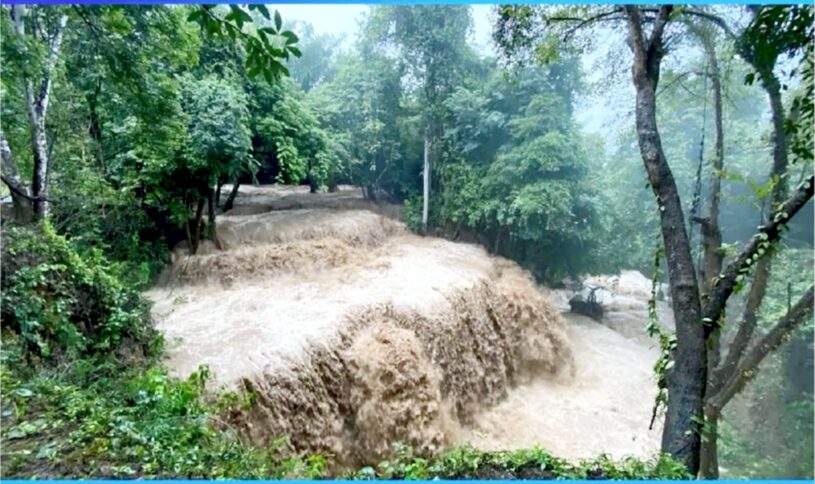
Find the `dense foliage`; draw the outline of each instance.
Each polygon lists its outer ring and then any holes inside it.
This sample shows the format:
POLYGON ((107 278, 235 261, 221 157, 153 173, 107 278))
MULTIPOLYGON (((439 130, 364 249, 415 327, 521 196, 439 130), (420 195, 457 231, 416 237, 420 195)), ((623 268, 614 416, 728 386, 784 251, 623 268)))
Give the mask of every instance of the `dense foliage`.
POLYGON ((157 337, 152 330, 148 307, 137 291, 128 285, 121 276, 122 265, 110 263, 99 250, 78 251, 62 236, 58 235, 50 225, 46 224, 36 229, 8 228, 4 231, 2 243, 2 310, 3 330, 18 336, 26 350, 17 355, 20 359, 19 364, 25 364, 21 357, 36 358, 75 357, 116 352, 122 349, 137 350, 151 349, 157 337))

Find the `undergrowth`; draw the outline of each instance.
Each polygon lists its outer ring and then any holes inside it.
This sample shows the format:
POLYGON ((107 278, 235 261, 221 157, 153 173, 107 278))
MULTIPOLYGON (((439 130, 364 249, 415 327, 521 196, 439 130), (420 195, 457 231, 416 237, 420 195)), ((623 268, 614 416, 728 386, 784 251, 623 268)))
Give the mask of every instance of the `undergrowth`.
MULTIPOLYGON (((666 458, 646 462, 633 459, 614 461, 604 456, 574 464, 552 456, 539 448, 509 452, 484 452, 469 448, 458 448, 431 459, 414 455, 409 447, 397 446, 394 459, 340 474, 330 472, 331 462, 322 455, 284 458, 280 451, 285 441, 281 439, 264 449, 245 444, 219 417, 251 403, 233 393, 207 394, 204 389, 209 373, 203 368, 185 380, 173 379, 157 364, 125 369, 101 361, 81 360, 70 366, 39 371, 25 378, 2 362, 2 478, 234 478, 247 479, 318 478, 337 477, 351 479, 502 479, 520 478, 547 479, 642 479, 687 477, 681 464, 666 458)), ((14 337, 5 335, 3 353, 7 351, 8 342, 14 337)))
POLYGON ((429 460, 412 454, 411 448, 397 444, 395 448, 395 459, 385 461, 374 467, 365 467, 357 471, 344 473, 340 477, 352 479, 404 479, 415 480, 438 479, 681 479, 688 478, 684 466, 666 455, 649 461, 630 458, 616 461, 604 455, 597 458, 584 460, 574 463, 553 456, 540 448, 490 452, 467 447, 457 447, 429 460))

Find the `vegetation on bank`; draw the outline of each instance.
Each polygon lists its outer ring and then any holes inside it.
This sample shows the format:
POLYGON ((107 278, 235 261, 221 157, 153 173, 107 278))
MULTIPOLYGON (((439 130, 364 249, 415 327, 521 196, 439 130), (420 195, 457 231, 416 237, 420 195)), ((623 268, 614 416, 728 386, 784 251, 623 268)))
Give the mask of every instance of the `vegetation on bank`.
POLYGON ((276 479, 280 478, 421 479, 497 479, 674 478, 687 477, 682 465, 667 458, 645 462, 634 459, 615 461, 605 457, 570 463, 537 449, 508 452, 484 452, 466 448, 457 448, 431 459, 414 456, 408 448, 399 448, 394 459, 355 471, 330 472, 330 457, 319 455, 290 458, 282 457, 277 447, 259 449, 243 443, 233 433, 219 425, 218 416, 241 403, 233 395, 207 396, 203 389, 207 371, 197 372, 185 381, 170 378, 159 364, 146 364, 122 368, 111 362, 102 365, 98 360, 81 360, 70 367, 54 368, 29 379, 4 369, 2 378, 3 404, 3 427, 2 474, 4 478, 201 478, 276 479))

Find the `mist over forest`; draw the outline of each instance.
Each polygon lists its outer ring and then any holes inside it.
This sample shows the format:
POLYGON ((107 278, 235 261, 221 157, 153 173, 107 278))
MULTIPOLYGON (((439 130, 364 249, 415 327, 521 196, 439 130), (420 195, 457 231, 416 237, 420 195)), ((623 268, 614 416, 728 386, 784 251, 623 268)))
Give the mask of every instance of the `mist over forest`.
POLYGON ((811 6, 667 5, 392 5, 306 6, 245 5, 63 6, 0 6, 0 153, 2 157, 2 320, 0 432, 2 478, 339 478, 546 479, 813 478, 813 451, 813 10, 811 6))

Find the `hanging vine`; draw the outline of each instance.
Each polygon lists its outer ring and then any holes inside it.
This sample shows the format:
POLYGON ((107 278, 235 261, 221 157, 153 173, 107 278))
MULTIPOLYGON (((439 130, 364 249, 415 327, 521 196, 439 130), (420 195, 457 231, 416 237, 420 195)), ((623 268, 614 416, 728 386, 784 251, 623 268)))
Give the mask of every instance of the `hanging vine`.
POLYGON ((675 333, 664 331, 660 325, 656 305, 660 275, 660 264, 664 249, 660 241, 655 250, 653 269, 651 294, 648 304, 648 321, 646 330, 649 337, 657 339, 660 346, 660 355, 654 366, 654 372, 657 380, 658 392, 654 404, 649 429, 652 429, 659 411, 667 406, 668 392, 668 373, 674 365, 672 354, 676 346, 676 338, 675 333))

